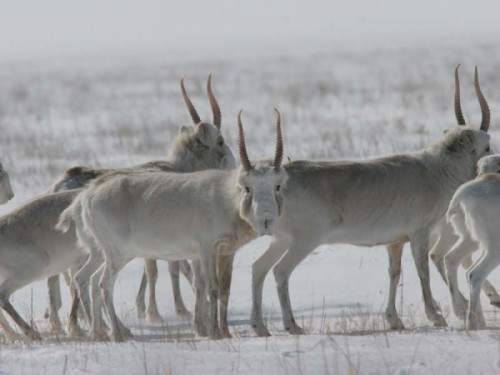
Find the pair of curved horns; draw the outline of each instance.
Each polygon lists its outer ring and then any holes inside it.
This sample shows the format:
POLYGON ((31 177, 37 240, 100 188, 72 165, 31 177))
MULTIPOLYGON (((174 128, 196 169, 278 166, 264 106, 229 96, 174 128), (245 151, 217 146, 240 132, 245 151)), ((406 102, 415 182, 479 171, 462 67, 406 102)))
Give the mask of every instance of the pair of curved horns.
MULTIPOLYGON (((490 123, 490 112, 488 104, 482 92, 479 84, 478 75, 478 70, 476 65, 475 70, 474 79, 474 83, 476 94, 478 98, 482 114, 482 119, 480 129, 486 132, 488 131, 490 123)), ((460 64, 455 68, 455 98, 454 102, 455 110, 455 114, 457 119, 458 125, 466 125, 466 123, 462 113, 460 99, 460 89, 458 71, 460 64)))
MULTIPOLYGON (((211 107, 213 115, 213 123, 216 127, 220 129, 221 125, 221 113, 220 108, 214 95, 211 88, 211 74, 209 74, 207 82, 207 92, 211 107)), ((188 96, 184 84, 184 77, 182 77, 180 82, 183 98, 188 109, 191 117, 195 124, 199 124, 201 121, 199 116, 194 106, 188 96)))
MULTIPOLYGON (((238 114, 239 140, 239 147, 240 159, 243 167, 245 171, 249 171, 253 168, 248 157, 244 136, 243 126, 242 125, 241 117, 242 109, 238 114)), ((283 155, 283 142, 281 128, 281 119, 280 112, 275 108, 277 116, 277 130, 276 147, 275 158, 273 164, 275 171, 279 171, 281 166, 283 155)))

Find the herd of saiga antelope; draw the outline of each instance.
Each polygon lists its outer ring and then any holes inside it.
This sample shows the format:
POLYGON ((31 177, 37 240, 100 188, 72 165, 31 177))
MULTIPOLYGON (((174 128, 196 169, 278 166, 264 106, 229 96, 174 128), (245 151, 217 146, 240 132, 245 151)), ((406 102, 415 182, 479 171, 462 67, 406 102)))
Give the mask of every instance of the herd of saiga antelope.
MULTIPOLYGON (((455 112, 459 126, 449 129, 440 140, 420 151, 364 161, 293 161, 282 165, 283 146, 279 114, 277 110, 277 136, 274 160, 250 160, 247 153, 240 111, 238 115, 240 167, 236 167, 235 158, 221 135, 221 114, 208 77, 207 92, 213 113, 213 123, 202 123, 181 82, 183 97, 195 126, 181 126, 167 159, 124 169, 96 169, 77 167, 67 170, 52 187, 50 193, 31 201, 0 219, 0 305, 29 339, 40 339, 40 334, 23 320, 8 300, 13 292, 35 281, 49 277, 50 314, 51 330, 61 331, 58 310, 61 305, 58 274, 68 272, 73 298, 68 327, 70 335, 81 335, 76 314, 81 306, 94 339, 103 340, 110 336, 118 342, 132 335, 117 316, 113 302, 113 288, 119 271, 136 256, 147 259, 137 303, 139 314, 144 316, 144 289, 149 281, 150 299, 147 313, 150 320, 160 319, 155 300, 156 259, 169 260, 176 311, 184 317, 191 316, 180 296, 179 272, 187 276, 195 292, 193 327, 198 336, 228 337, 227 312, 234 256, 237 249, 258 236, 272 235, 270 247, 253 265, 251 325, 258 336, 270 335, 262 318, 262 290, 265 276, 273 265, 285 329, 292 334, 304 333, 294 320, 289 294, 289 278, 295 267, 319 245, 341 243, 363 246, 387 245, 389 257, 390 287, 386 318, 392 330, 404 328, 395 308, 403 245, 409 241, 421 284, 427 317, 436 326, 447 325, 432 296, 429 277, 429 253, 450 288, 455 315, 467 319, 468 329, 485 328, 479 296, 482 287, 494 305, 500 306, 500 297, 485 277, 500 263, 500 254, 494 247, 500 240, 495 223, 500 201, 500 158, 491 155, 488 131, 490 120, 489 108, 479 86, 476 67, 475 87, 482 114, 480 130, 467 126, 461 111, 458 65, 455 71, 455 112), (462 295, 457 286, 457 269, 460 262, 467 269, 470 286, 470 304, 462 295), (473 264, 470 254, 480 247, 482 256, 473 264), (103 306, 108 319, 107 325, 102 318, 103 306)), ((0 204, 13 197, 7 172, 2 171, 0 177, 0 204)), ((0 311, 0 323, 9 339, 14 340, 19 336, 0 311)))

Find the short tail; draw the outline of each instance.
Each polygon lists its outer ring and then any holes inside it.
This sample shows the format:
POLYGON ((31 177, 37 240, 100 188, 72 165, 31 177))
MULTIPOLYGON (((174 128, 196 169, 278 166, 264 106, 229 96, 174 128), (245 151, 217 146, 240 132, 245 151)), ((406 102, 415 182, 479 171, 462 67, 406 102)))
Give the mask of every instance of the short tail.
POLYGON ((449 204, 448 210, 447 210, 446 214, 446 218, 449 223, 453 222, 452 221, 453 216, 457 214, 462 211, 462 199, 461 194, 455 194, 449 204))
POLYGON ((62 212, 56 225, 55 224, 55 229, 60 231, 64 233, 68 232, 74 219, 73 218, 76 213, 80 211, 76 209, 80 203, 80 195, 78 195, 68 207, 62 212))

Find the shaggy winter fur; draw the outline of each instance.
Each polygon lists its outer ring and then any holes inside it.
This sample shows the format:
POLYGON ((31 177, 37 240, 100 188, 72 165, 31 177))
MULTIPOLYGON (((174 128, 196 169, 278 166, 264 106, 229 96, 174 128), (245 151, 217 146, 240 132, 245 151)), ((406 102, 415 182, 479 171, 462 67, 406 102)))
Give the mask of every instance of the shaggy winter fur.
MULTIPOLYGON (((278 139, 275 163, 259 162, 252 166, 248 160, 244 143, 242 126, 240 120, 240 156, 243 167, 232 171, 218 171, 214 170, 185 174, 151 173, 105 176, 88 187, 61 216, 58 228, 65 230, 73 218, 76 223, 78 233, 92 238, 105 254, 105 264, 98 271, 105 306, 111 325, 113 340, 120 341, 124 339, 116 318, 113 302, 114 281, 121 268, 135 257, 149 257, 168 260, 192 259, 201 261, 195 265, 196 299, 194 327, 199 336, 207 334, 202 305, 206 295, 204 284, 208 284, 208 294, 210 298, 210 316, 208 334, 212 337, 219 337, 217 306, 219 295, 217 268, 217 255, 220 250, 236 249, 258 235, 272 234, 275 222, 282 210, 282 189, 286 182, 286 174, 280 166, 282 158, 282 145, 280 128, 278 119, 278 139)), ((93 336, 101 338, 103 333, 99 324, 93 324, 93 336)), ((82 297, 83 304, 90 303, 82 297)), ((94 316, 93 322, 98 322, 98 318, 94 316)))
POLYGON ((500 264, 500 257, 497 249, 500 238, 495 224, 500 206, 500 157, 492 156, 480 163, 481 174, 473 181, 467 183, 458 189, 450 203, 446 217, 452 225, 459 239, 455 245, 445 257, 445 263, 449 286, 453 301, 454 310, 457 315, 467 318, 467 325, 469 329, 477 329, 486 328, 484 317, 480 301, 480 289, 488 290, 484 284, 489 273, 500 264), (457 272, 458 266, 463 259, 479 248, 482 252, 480 258, 470 266, 467 275, 470 287, 470 305, 467 313, 467 302, 458 287, 457 272))
MULTIPOLYGON (((54 192, 85 187, 89 182, 103 175, 113 173, 125 173, 137 171, 156 171, 184 173, 208 169, 235 169, 235 160, 231 150, 220 133, 221 119, 220 110, 211 90, 211 76, 207 83, 207 91, 211 104, 214 117, 214 124, 200 122, 199 117, 184 88, 183 80, 181 80, 181 89, 195 126, 181 126, 179 134, 172 144, 167 160, 152 161, 135 167, 116 169, 95 169, 83 167, 75 167, 66 171, 51 187, 50 192, 54 192)), ((146 271, 143 276, 136 302, 136 306, 140 317, 146 315, 150 321, 161 322, 162 320, 157 307, 155 295, 155 288, 157 276, 156 260, 146 260, 146 271), (149 282, 149 302, 147 311, 144 304, 146 286, 149 282)), ((189 317, 190 313, 185 306, 180 292, 179 279, 179 270, 189 279, 192 280, 192 272, 188 262, 182 262, 169 264, 172 282, 175 306, 177 313, 184 317, 189 317)), ((57 274, 48 280, 50 305, 49 310, 49 318, 53 330, 60 330, 60 321, 57 312, 61 305, 59 278, 57 274)), ((72 268, 70 272, 74 275, 82 265, 77 262, 72 268)))
MULTIPOLYGON (((475 177, 476 162, 489 152, 489 134, 463 125, 447 132, 442 140, 419 152, 394 156, 362 162, 333 162, 295 161, 284 166, 289 178, 286 191, 283 216, 276 224, 275 234, 269 249, 253 264, 253 305, 251 321, 257 335, 270 335, 262 319, 262 288, 266 274, 277 261, 274 269, 285 329, 291 333, 298 334, 303 332, 294 319, 288 289, 288 283, 291 272, 308 254, 321 244, 347 243, 362 246, 388 245, 397 246, 409 241, 421 282, 427 316, 435 325, 442 326, 446 323, 434 306, 429 283, 428 246, 430 231, 443 215, 454 192, 463 183, 475 177)), ((401 326, 396 310, 388 305, 390 326, 401 326)))
POLYGON ((0 204, 4 204, 14 197, 14 194, 11 186, 10 179, 8 172, 4 169, 2 163, 0 163, 0 204))
MULTIPOLYGON (((443 278, 450 288, 453 303, 452 304, 455 315, 461 319, 465 317, 467 306, 467 302, 458 289, 456 282, 456 272, 460 262, 465 269, 470 268, 473 263, 471 253, 477 250, 477 243, 468 236, 468 231, 460 233, 460 236, 456 234, 452 224, 443 218, 438 225, 439 231, 435 244, 431 251, 430 256, 434 262, 443 278), (447 254, 451 252, 454 248, 454 255, 447 257, 447 254), (445 256, 450 265, 445 267, 445 256), (456 256, 461 258, 457 260, 456 256)), ((500 173, 500 157, 496 155, 491 155, 482 158, 478 164, 478 175, 489 173, 500 173)), ((500 308, 500 296, 492 284, 486 280, 483 285, 483 291, 489 299, 491 304, 500 308)))
MULTIPOLYGON (((64 234, 58 231, 54 227, 61 213, 67 208, 79 191, 73 191, 51 194, 32 201, 19 208, 11 213, 0 218, 0 305, 11 317, 21 329, 25 335, 32 339, 40 339, 39 334, 32 329, 20 316, 9 301, 10 295, 17 290, 33 282, 62 272, 70 267, 79 258, 85 259, 89 254, 76 246, 76 239, 73 227, 64 234)), ((4 329, 9 339, 17 338, 15 332, 1 315, 0 323, 4 329)))

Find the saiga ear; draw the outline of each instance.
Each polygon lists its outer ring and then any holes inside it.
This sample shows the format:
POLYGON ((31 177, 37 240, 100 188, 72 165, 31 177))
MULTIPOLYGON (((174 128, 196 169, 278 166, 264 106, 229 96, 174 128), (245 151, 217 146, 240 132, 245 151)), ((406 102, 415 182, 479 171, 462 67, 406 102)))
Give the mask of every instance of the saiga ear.
POLYGON ((197 131, 199 140, 205 145, 208 146, 210 146, 210 135, 209 137, 210 132, 208 128, 209 125, 208 125, 204 123, 200 123, 197 127, 197 131))
POLYGON ((187 125, 182 125, 179 130, 179 134, 181 135, 186 134, 184 135, 188 135, 190 131, 190 127, 186 126, 187 125))

